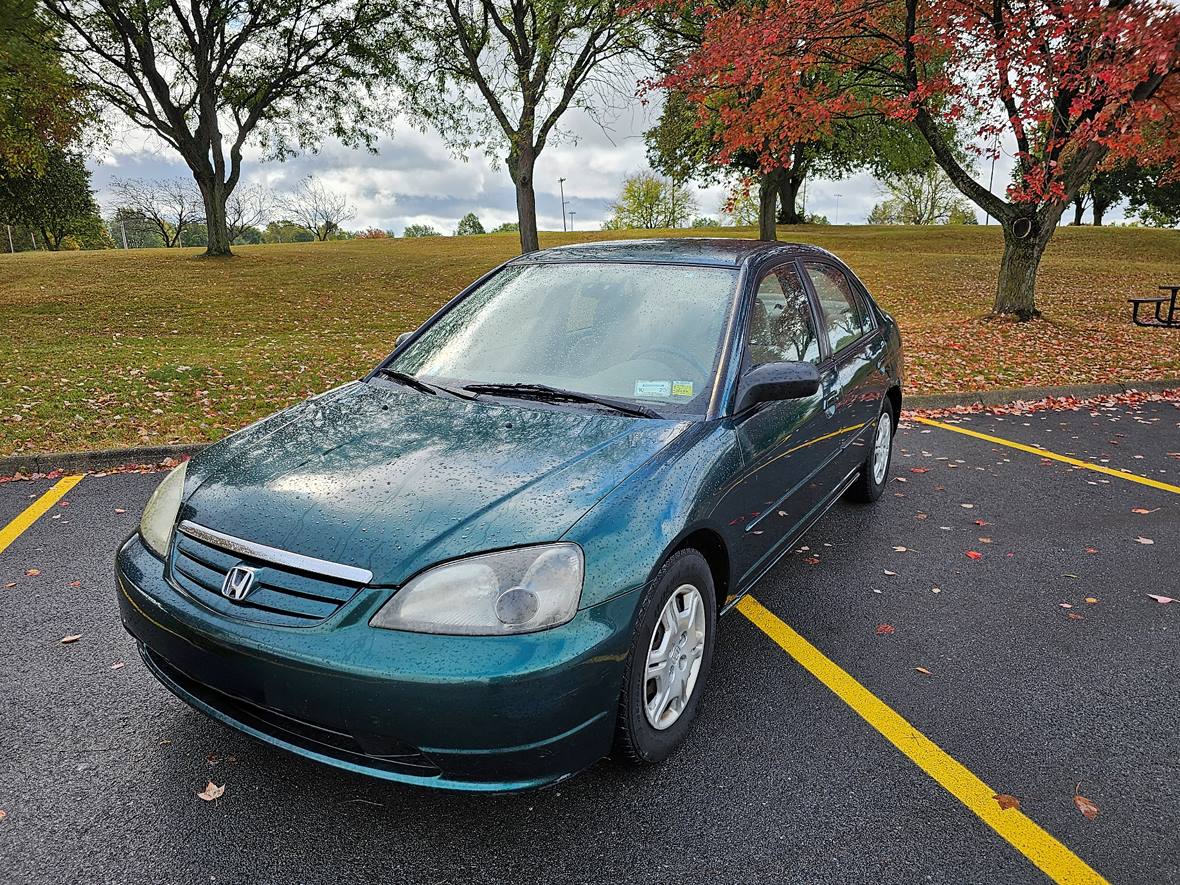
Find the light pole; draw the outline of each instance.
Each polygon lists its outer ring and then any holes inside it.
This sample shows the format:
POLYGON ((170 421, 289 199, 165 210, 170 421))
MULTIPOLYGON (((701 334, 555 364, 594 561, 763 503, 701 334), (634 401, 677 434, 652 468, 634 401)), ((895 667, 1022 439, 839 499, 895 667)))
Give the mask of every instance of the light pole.
POLYGON ((569 215, 569 230, 572 231, 574 230, 574 217, 576 214, 576 212, 572 210, 568 213, 569 215))
MULTIPOLYGON (((989 193, 992 192, 994 181, 994 174, 999 145, 998 136, 992 151, 991 169, 989 179, 989 193)), ((990 213, 985 212, 985 226, 990 224, 990 213)))
POLYGON ((563 177, 559 177, 559 187, 563 219, 563 232, 567 231, 566 220, 566 202, 564 198, 564 191, 563 184, 566 179, 563 177))
POLYGON ((839 202, 843 194, 839 193, 834 194, 835 198, 835 213, 833 225, 839 225, 839 202))

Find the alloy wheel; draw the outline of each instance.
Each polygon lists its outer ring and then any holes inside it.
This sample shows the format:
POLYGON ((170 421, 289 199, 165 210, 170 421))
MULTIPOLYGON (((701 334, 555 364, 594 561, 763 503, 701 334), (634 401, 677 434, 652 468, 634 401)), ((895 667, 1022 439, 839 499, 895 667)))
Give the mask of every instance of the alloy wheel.
POLYGON ((646 660, 644 686, 644 708, 649 725, 658 730, 664 730, 677 721, 686 708, 696 685, 704 652, 707 626, 704 601, 699 590, 691 584, 682 584, 674 591, 665 604, 653 631, 646 660))

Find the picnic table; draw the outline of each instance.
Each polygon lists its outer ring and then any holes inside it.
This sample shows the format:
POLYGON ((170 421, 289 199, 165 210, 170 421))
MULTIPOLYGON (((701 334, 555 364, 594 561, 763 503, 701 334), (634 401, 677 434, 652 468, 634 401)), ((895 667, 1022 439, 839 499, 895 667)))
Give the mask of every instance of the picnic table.
POLYGON ((1159 290, 1170 293, 1166 295, 1131 298, 1127 300, 1133 305, 1132 319, 1136 325, 1148 327, 1173 327, 1180 328, 1180 314, 1178 310, 1177 300, 1180 295, 1180 284, 1159 286, 1159 290), (1141 319, 1139 315, 1140 309, 1144 305, 1151 305, 1154 309, 1154 318, 1141 319))

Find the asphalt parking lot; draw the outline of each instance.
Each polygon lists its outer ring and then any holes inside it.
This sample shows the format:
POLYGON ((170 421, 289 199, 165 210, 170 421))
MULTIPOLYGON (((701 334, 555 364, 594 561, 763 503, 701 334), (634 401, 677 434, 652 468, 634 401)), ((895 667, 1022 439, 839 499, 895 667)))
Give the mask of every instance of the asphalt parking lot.
MULTIPOLYGON (((702 715, 684 751, 662 767, 637 771, 605 762, 555 788, 530 794, 486 797, 438 793, 365 779, 284 754, 192 712, 150 677, 118 622, 112 573, 113 550, 132 529, 159 475, 87 476, 23 531, 0 537, 0 669, 0 880, 14 883, 679 882, 1035 882, 1041 881, 1180 882, 1180 678, 1180 406, 1158 402, 1122 407, 939 419, 952 425, 1151 481, 1136 481, 910 419, 900 430, 889 491, 875 507, 836 506, 753 592, 756 600, 725 617, 702 715), (210 779, 226 790, 209 803, 196 796, 210 779), (1098 806, 1094 820, 1078 811, 1078 793, 1098 806), (1001 809, 994 794, 1017 797, 1020 808, 1001 809)), ((0 484, 0 527, 11 526, 56 480, 0 484)))

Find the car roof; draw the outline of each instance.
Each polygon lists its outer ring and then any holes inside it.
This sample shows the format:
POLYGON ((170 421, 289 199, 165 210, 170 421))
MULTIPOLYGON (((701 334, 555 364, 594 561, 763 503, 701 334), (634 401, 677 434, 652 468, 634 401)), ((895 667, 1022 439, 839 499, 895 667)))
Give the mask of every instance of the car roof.
POLYGON ((624 262, 738 267, 764 255, 800 253, 833 257, 828 251, 809 244, 772 242, 737 238, 701 238, 679 237, 604 241, 573 244, 533 252, 515 259, 514 263, 607 262, 624 262))

